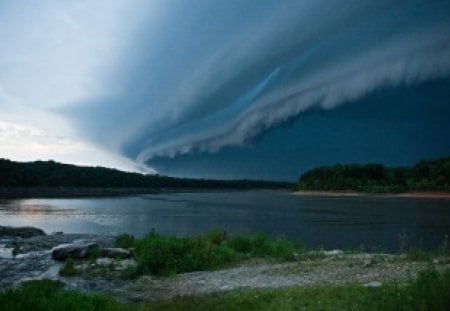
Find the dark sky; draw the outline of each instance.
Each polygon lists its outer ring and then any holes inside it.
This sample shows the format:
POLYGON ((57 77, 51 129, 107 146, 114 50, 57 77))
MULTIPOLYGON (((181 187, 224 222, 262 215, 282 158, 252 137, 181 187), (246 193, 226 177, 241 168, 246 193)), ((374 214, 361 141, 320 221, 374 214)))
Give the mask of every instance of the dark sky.
POLYGON ((393 166, 410 165, 421 159, 430 159, 442 156, 450 155, 450 107, 448 99, 450 98, 450 79, 437 79, 425 83, 408 87, 391 87, 377 90, 362 98, 332 110, 313 109, 270 131, 253 140, 244 146, 236 148, 226 148, 220 152, 212 154, 207 153, 186 155, 173 158, 156 158, 149 163, 162 173, 173 172, 180 176, 210 177, 221 176, 227 178, 245 177, 250 176, 265 179, 296 180, 303 171, 316 166, 339 163, 382 163, 393 166))
POLYGON ((51 0, 29 3, 9 0, 0 3, 0 139, 2 156, 18 159, 52 158, 66 162, 96 164, 131 169, 153 170, 166 175, 219 178, 255 178, 293 180, 308 168, 339 162, 380 162, 390 165, 409 165, 416 161, 450 154, 448 115, 450 88, 450 1, 335 0, 287 1, 263 0, 175 0, 59 1, 51 0))

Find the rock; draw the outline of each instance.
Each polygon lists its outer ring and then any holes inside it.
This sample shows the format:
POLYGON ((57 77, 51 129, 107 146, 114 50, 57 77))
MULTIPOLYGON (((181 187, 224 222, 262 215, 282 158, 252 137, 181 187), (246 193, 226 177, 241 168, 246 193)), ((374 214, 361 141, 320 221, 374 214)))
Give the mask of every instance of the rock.
POLYGON ((372 281, 374 282, 370 282, 363 285, 365 287, 378 287, 382 286, 382 283, 378 281, 372 281))
POLYGON ((338 249, 333 249, 335 250, 323 251, 324 255, 329 256, 335 256, 342 255, 344 252, 343 251, 338 249))
POLYGON ((137 262, 135 260, 131 259, 124 259, 126 260, 121 260, 118 264, 116 268, 116 270, 121 271, 121 270, 125 270, 129 268, 133 268, 137 266, 137 262))
POLYGON ((103 258, 99 258, 96 260, 96 264, 99 265, 104 266, 108 266, 110 265, 115 261, 111 258, 107 258, 101 257, 103 258))
POLYGON ((101 249, 101 255, 104 257, 122 259, 128 258, 131 256, 131 252, 128 250, 120 248, 105 248, 101 249))
POLYGON ((0 226, 0 236, 15 236, 23 238, 28 238, 36 236, 46 235, 44 231, 40 229, 32 227, 12 227, 0 226))
POLYGON ((97 242, 77 241, 79 242, 68 244, 64 244, 54 247, 51 251, 52 258, 56 260, 62 261, 68 259, 66 258, 83 259, 89 257, 93 250, 97 248, 98 246, 97 242))

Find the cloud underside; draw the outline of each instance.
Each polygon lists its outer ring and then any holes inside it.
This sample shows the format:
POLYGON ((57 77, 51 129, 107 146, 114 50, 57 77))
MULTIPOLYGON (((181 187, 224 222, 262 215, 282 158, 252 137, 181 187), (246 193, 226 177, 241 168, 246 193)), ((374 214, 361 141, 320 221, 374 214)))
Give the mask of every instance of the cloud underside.
POLYGON ((241 145, 270 129, 293 119, 312 108, 331 109, 337 106, 357 99, 379 88, 418 83, 434 78, 447 76, 450 72, 450 5, 445 1, 376 1, 288 1, 280 5, 263 0, 258 8, 241 1, 221 2, 167 3, 160 4, 161 18, 141 26, 129 44, 110 78, 104 84, 115 90, 107 97, 85 102, 68 110, 74 122, 91 139, 121 152, 140 163, 144 163, 156 157, 169 157, 196 152, 216 152, 225 147, 241 145))

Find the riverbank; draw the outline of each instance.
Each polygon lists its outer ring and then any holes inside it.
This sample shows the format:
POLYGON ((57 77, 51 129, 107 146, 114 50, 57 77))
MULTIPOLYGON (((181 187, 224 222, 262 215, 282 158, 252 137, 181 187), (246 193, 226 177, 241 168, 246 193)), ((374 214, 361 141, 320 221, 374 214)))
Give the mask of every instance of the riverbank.
POLYGON ((167 300, 182 296, 202 296, 245 289, 252 290, 264 289, 333 286, 347 286, 378 287, 392 282, 405 283, 415 279, 420 272, 431 266, 439 272, 450 268, 450 257, 449 253, 426 256, 411 256, 407 254, 379 254, 360 252, 354 252, 313 250, 298 254, 291 261, 283 262, 268 258, 251 258, 227 268, 211 271, 198 271, 173 275, 166 277, 147 275, 141 275, 134 279, 124 279, 121 273, 121 260, 108 260, 104 258, 95 258, 90 260, 80 260, 75 262, 75 269, 87 271, 74 277, 63 277, 59 272, 65 263, 53 259, 51 250, 58 245, 77 242, 81 240, 85 243, 95 243, 102 247, 113 247, 114 237, 101 235, 65 234, 59 233, 50 235, 41 235, 28 238, 1 238, 2 248, 11 250, 8 257, 4 250, 0 263, 0 290, 17 286, 22 282, 32 280, 48 279, 62 282, 66 289, 108 294, 126 302, 143 302, 167 300))
POLYGON ((426 199, 439 199, 450 200, 450 192, 417 192, 395 193, 370 193, 347 191, 295 191, 291 194, 302 196, 319 196, 332 197, 350 197, 371 196, 375 197, 398 198, 403 198, 426 199))

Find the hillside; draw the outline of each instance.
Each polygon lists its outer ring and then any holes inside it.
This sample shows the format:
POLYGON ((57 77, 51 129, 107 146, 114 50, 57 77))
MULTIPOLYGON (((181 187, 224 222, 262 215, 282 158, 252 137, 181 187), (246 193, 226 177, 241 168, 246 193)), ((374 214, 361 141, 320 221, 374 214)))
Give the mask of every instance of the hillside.
POLYGON ((165 189, 267 189, 288 188, 292 187, 292 183, 251 180, 217 180, 178 178, 164 176, 125 172, 114 169, 102 167, 85 167, 59 163, 52 161, 16 162, 5 159, 0 159, 0 187, 5 188, 29 188, 42 187, 47 188, 64 187, 69 188, 73 187, 78 188, 136 188, 154 190, 165 189))
POLYGON ((300 177, 296 187, 297 190, 344 191, 351 191, 377 193, 386 193, 391 192, 395 193, 404 192, 429 191, 450 191, 450 157, 445 157, 440 159, 429 161, 422 161, 411 167, 396 167, 392 168, 386 167, 380 164, 355 164, 326 166, 313 169, 307 172, 300 177))

